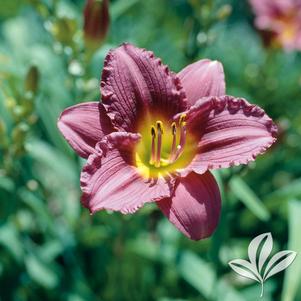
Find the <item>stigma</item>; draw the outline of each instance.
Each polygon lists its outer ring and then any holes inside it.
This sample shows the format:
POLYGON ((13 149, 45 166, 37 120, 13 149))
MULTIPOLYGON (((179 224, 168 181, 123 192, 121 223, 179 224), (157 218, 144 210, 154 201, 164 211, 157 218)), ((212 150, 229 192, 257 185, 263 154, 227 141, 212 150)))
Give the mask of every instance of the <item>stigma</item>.
POLYGON ((150 135, 151 133, 151 153, 150 157, 149 164, 157 168, 158 168, 172 164, 181 156, 184 150, 186 142, 186 114, 182 114, 177 125, 176 121, 171 123, 169 131, 166 131, 167 134, 172 136, 169 155, 166 159, 162 155, 162 145, 165 141, 163 140, 170 141, 170 137, 164 137, 165 133, 162 121, 158 120, 157 119, 156 124, 151 126, 150 135))

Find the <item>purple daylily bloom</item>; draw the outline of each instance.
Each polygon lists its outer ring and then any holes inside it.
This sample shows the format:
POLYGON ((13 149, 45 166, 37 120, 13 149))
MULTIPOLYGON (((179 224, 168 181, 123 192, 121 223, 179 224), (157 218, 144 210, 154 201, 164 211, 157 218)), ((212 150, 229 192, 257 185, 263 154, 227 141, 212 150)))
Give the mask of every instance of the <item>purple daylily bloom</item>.
POLYGON ((255 24, 258 29, 270 32, 270 38, 272 43, 277 46, 280 46, 287 50, 295 50, 293 49, 301 50, 301 0, 249 0, 250 3, 256 16, 255 20, 255 24))
POLYGON ((218 61, 201 60, 186 67, 177 75, 171 72, 153 53, 129 44, 124 44, 110 51, 105 60, 101 82, 102 102, 83 103, 66 109, 59 118, 58 126, 67 141, 80 156, 88 159, 81 173, 82 204, 93 213, 99 210, 106 209, 131 214, 148 202, 155 202, 167 218, 183 233, 188 237, 195 240, 209 237, 217 226, 220 214, 221 198, 217 183, 209 170, 228 167, 253 161, 257 155, 261 154, 274 143, 277 130, 273 122, 261 108, 249 103, 244 99, 225 95, 225 85, 223 67, 218 61))

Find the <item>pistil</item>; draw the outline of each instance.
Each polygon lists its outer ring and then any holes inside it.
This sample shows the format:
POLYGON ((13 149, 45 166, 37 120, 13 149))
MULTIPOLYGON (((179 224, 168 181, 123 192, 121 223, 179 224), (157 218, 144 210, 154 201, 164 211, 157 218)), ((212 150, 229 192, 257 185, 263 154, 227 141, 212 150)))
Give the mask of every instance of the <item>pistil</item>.
POLYGON ((155 167, 160 167, 161 159, 161 149, 162 143, 163 127, 163 123, 161 121, 157 121, 156 123, 157 129, 157 151, 156 156, 155 167))
POLYGON ((151 158, 149 163, 152 165, 154 165, 156 157, 155 141, 156 137, 156 130, 154 126, 152 126, 151 129, 152 142, 151 147, 151 158))

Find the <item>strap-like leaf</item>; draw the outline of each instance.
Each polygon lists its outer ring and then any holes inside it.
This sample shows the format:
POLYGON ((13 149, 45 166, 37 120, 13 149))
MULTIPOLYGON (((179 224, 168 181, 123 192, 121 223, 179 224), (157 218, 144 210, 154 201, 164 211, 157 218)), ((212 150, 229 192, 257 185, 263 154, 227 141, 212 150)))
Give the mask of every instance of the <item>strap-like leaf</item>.
POLYGON ((296 252, 288 250, 284 251, 282 251, 275 254, 271 259, 267 265, 263 278, 265 280, 287 268, 294 260, 297 254, 296 252), (276 264, 274 263, 279 262, 276 264))
POLYGON ((263 280, 257 271, 256 267, 254 266, 248 261, 241 259, 236 259, 229 262, 230 267, 237 273, 242 276, 256 281, 260 283, 263 280))

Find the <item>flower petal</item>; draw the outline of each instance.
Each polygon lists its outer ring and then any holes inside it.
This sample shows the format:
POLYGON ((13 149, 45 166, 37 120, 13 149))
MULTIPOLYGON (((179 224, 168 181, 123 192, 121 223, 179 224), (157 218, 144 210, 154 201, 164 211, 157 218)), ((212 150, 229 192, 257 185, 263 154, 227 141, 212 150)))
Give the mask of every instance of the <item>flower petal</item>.
POLYGON ((249 0, 250 3, 253 9, 257 16, 264 15, 272 17, 276 17, 286 12, 294 7, 294 1, 288 0, 282 1, 284 0, 249 0))
POLYGON ((212 96, 221 96, 225 95, 225 79, 223 67, 221 63, 217 61, 213 61, 206 59, 197 62, 189 65, 179 72, 178 75, 185 90, 188 100, 189 104, 192 105, 199 99, 203 97, 212 96))
POLYGON ((281 31, 282 23, 282 19, 284 19, 291 15, 293 11, 299 11, 301 2, 300 1, 288 0, 282 1, 284 0, 249 0, 249 1, 256 16, 255 21, 256 26, 260 29, 265 30, 265 29, 270 30, 275 30, 276 32, 281 31), (280 24, 280 29, 279 27, 280 24))
POLYGON ((188 130, 194 132, 199 138, 197 154, 193 160, 187 168, 186 173, 192 170, 198 173, 203 173, 209 169, 226 168, 234 165, 245 164, 254 160, 256 156, 263 153, 276 141, 277 129, 271 118, 266 115, 263 109, 255 105, 249 103, 244 99, 227 96, 221 97, 213 97, 200 100, 186 112, 188 130))
POLYGON ((88 102, 75 105, 65 109, 58 119, 58 127, 64 137, 74 150, 82 157, 87 158, 92 153, 97 142, 98 142, 106 135, 112 132, 113 128, 104 108, 99 102, 88 102))
POLYGON ((118 48, 110 51, 105 60, 101 84, 102 100, 105 105, 115 127, 120 130, 129 131, 134 132, 137 119, 140 115, 145 119, 145 110, 148 109, 153 111, 156 110, 167 113, 171 117, 174 113, 179 112, 186 107, 186 96, 180 84, 180 81, 176 75, 169 71, 168 67, 163 65, 160 59, 155 58, 153 53, 136 47, 130 44, 124 44, 118 48))
POLYGON ((206 238, 212 235, 217 226, 219 220, 221 204, 221 198, 218 186, 214 178, 210 172, 200 175, 192 172, 186 177, 181 179, 175 190, 175 193, 173 197, 164 199, 156 203, 158 206, 169 220, 173 224, 184 234, 191 239, 198 240, 206 238))
POLYGON ((116 211, 119 211, 125 214, 134 212, 148 202, 153 202, 159 199, 170 196, 172 192, 173 184, 164 180, 163 178, 157 180, 157 182, 144 180, 131 163, 132 159, 132 155, 131 150, 140 138, 139 134, 135 134, 118 132, 119 133, 113 133, 107 136, 97 145, 95 153, 89 156, 88 160, 81 173, 82 204, 89 209, 91 213, 104 209, 116 211))

